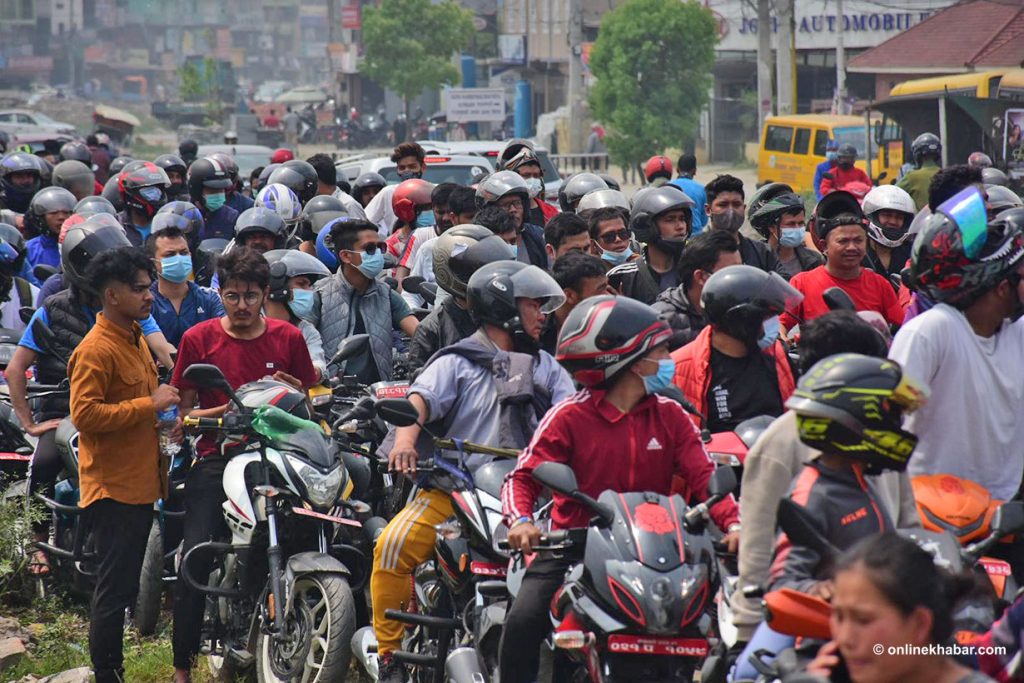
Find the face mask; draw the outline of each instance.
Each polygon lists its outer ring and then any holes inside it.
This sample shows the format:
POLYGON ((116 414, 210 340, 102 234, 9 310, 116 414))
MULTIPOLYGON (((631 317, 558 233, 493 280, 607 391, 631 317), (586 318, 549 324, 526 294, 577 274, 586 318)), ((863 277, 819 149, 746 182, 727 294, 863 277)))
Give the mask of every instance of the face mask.
POLYGON ((544 188, 543 180, 539 178, 529 178, 525 180, 528 189, 530 198, 532 199, 539 196, 544 188))
POLYGON ((133 223, 133 226, 140 235, 143 242, 149 237, 151 229, 151 225, 140 226, 133 223))
POLYGON ((226 201, 226 196, 224 192, 208 195, 204 197, 204 202, 207 208, 210 212, 214 212, 223 207, 226 201))
POLYGON ((671 385, 675 370, 675 362, 670 358, 657 360, 659 370, 653 375, 642 376, 643 384, 648 395, 664 389, 671 385))
POLYGON ((417 228, 422 227, 431 227, 435 226, 435 218, 432 211, 422 211, 417 216, 415 224, 417 228))
POLYGON ((151 203, 159 201, 163 198, 163 190, 157 187, 144 187, 139 190, 139 195, 146 201, 151 203))
POLYGON ((288 303, 289 308, 294 315, 302 319, 311 320, 313 307, 315 299, 315 292, 312 290, 296 289, 292 289, 292 300, 288 303))
POLYGON ((169 186, 167 191, 169 197, 175 197, 180 196, 185 193, 185 186, 182 184, 174 183, 169 186))
POLYGON ((509 245, 510 248, 512 252, 512 259, 514 260, 518 259, 518 243, 514 244, 509 245))
POLYGON ((402 181, 419 178, 422 176, 422 172, 415 172, 410 171, 398 173, 398 178, 402 181))
POLYGON ((192 271, 192 261, 190 255, 174 255, 161 259, 161 270, 160 277, 172 283, 182 283, 188 278, 192 271))
POLYGON ((738 232, 742 226, 744 219, 743 213, 729 208, 728 210, 718 213, 711 214, 711 223, 714 228, 734 233, 738 232))
POLYGON ((384 263, 384 254, 379 248, 372 255, 368 255, 365 251, 361 252, 362 262, 357 268, 363 275, 370 279, 374 279, 380 274, 383 269, 384 263))
POLYGON ((686 238, 680 238, 666 239, 658 237, 653 240, 653 244, 663 251, 666 252, 674 257, 678 257, 684 250, 686 242, 686 238))
POLYGON ((803 244, 806 231, 806 227, 801 226, 790 228, 782 228, 779 240, 780 246, 789 247, 796 247, 803 244))
POLYGON ((764 350, 773 345, 778 338, 780 333, 780 323, 779 316, 775 316, 765 320, 763 324, 763 334, 757 343, 759 349, 764 350))
POLYGON ((624 250, 619 252, 610 251, 602 248, 601 259, 613 264, 614 265, 619 265, 629 260, 633 253, 630 247, 628 247, 624 250))
POLYGON ((844 170, 848 170, 852 168, 854 164, 852 162, 844 161, 838 163, 839 168, 844 170))
POLYGON ((826 155, 826 159, 830 162, 834 162, 837 158, 837 152, 831 151, 833 152, 827 152, 826 155))

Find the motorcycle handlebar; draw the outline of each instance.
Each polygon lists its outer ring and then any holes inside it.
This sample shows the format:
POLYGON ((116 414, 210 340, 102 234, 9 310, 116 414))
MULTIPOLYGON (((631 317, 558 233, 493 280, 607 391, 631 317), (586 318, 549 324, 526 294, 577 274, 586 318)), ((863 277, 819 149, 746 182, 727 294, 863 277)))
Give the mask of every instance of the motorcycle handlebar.
MULTIPOLYGON (((416 462, 416 474, 423 473, 431 473, 435 471, 435 468, 433 459, 421 460, 416 462)), ((380 473, 394 473, 388 461, 380 461, 377 466, 380 473)))
POLYGON ((229 429, 235 429, 241 426, 237 415, 231 415, 218 418, 200 417, 186 416, 182 421, 184 428, 202 430, 229 429))
MULTIPOLYGON (((532 548, 534 552, 548 552, 562 550, 570 548, 575 545, 573 538, 573 532, 580 530, 567 529, 565 530, 557 530, 542 534, 540 544, 532 548)), ((502 551, 517 552, 513 550, 507 540, 502 540, 497 542, 497 548, 502 551)))

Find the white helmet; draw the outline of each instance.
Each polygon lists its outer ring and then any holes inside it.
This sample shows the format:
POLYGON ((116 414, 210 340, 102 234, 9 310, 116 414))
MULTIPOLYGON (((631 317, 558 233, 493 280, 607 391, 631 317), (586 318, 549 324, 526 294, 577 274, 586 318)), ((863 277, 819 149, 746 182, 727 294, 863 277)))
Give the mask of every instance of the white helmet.
POLYGON ((289 230, 297 223, 302 210, 302 206, 295 192, 285 185, 280 183, 271 183, 260 190, 255 200, 255 207, 262 207, 272 210, 278 214, 289 230))
POLYGON ((869 220, 868 233, 871 238, 882 245, 891 248, 897 247, 907 240, 910 234, 908 229, 917 211, 914 201, 906 191, 894 185, 881 185, 871 189, 864 198, 862 204, 863 212, 869 220), (883 210, 887 210, 902 213, 905 217, 903 226, 899 228, 889 228, 880 226, 877 219, 877 213, 883 210))

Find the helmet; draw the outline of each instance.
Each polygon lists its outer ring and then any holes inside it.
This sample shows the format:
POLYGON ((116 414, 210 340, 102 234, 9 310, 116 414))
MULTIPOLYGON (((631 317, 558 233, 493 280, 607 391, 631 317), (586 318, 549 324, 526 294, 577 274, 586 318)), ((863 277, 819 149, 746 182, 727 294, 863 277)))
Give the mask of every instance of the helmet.
POLYGON ((292 189, 304 205, 317 194, 319 180, 316 171, 310 163, 301 160, 294 159, 281 163, 267 179, 268 183, 281 183, 292 189))
POLYGON ((968 166, 982 169, 991 167, 993 165, 990 157, 982 152, 978 151, 970 154, 967 162, 968 166))
POLYGON ((496 171, 509 170, 516 170, 510 166, 510 162, 521 153, 524 149, 528 150, 532 153, 534 150, 534 143, 526 139, 520 138, 512 138, 505 142, 500 151, 496 160, 496 171))
POLYGON ((317 258, 334 273, 339 265, 336 254, 324 243, 329 235, 331 226, 337 221, 346 221, 351 219, 347 216, 342 216, 331 220, 325 225, 316 236, 315 245, 317 258))
POLYGON ((564 291, 550 275, 536 266, 510 260, 503 260, 486 264, 470 276, 467 285, 467 298, 469 312, 477 324, 490 324, 511 332, 514 338, 525 342, 516 298, 544 299, 541 309, 544 313, 551 313, 565 303, 564 291))
POLYGON ((621 191, 621 186, 619 182, 614 177, 607 173, 598 173, 597 175, 603 180, 604 180, 610 189, 621 191))
POLYGON ((937 161, 941 159, 942 151, 942 144, 938 137, 930 132, 926 132, 921 134, 914 139, 911 145, 912 156, 916 165, 920 168, 924 159, 929 157, 937 161))
POLYGON ((482 226, 471 224, 464 224, 452 228, 443 233, 434 245, 432 254, 434 275, 438 286, 455 297, 466 298, 468 281, 479 268, 491 262, 511 259, 511 252, 508 244, 490 230, 482 226))
POLYGON ((280 216, 286 227, 290 228, 296 224, 299 218, 302 207, 295 193, 289 188, 281 184, 273 183, 261 189, 257 195, 255 202, 255 207, 263 207, 273 210, 280 216))
POLYGON ((644 175, 648 182, 652 181, 656 175, 660 174, 664 177, 670 178, 675 170, 671 161, 668 157, 661 155, 656 155, 647 160, 644 166, 644 175))
POLYGON ((52 212, 63 211, 73 213, 77 200, 72 193, 62 187, 50 187, 42 189, 34 196, 24 217, 26 234, 47 234, 49 230, 46 223, 45 215, 52 212))
POLYGON ((505 161, 503 167, 499 170, 507 170, 517 172, 521 167, 532 164, 541 166, 541 163, 535 151, 530 147, 524 146, 515 154, 505 161))
POLYGON ((672 333, 671 329, 650 306, 627 297, 602 295, 589 298, 574 307, 563 323, 558 339, 556 358, 580 385, 587 387, 599 386, 614 378, 658 345, 668 342, 672 333))
POLYGON ((892 248, 899 246, 909 238, 909 227, 916 214, 916 205, 911 196, 901 188, 894 185, 881 185, 873 188, 864 198, 862 205, 863 212, 870 222, 867 227, 869 237, 880 244, 892 248), (877 213, 883 210, 894 211, 904 214, 905 218, 903 226, 899 228, 887 228, 880 225, 877 218, 877 213))
POLYGON ((282 148, 277 148, 272 154, 270 160, 272 164, 280 164, 295 159, 294 154, 290 149, 282 148))
POLYGON ((736 339, 752 344, 760 337, 765 319, 792 309, 804 299, 803 295, 776 273, 769 273, 753 266, 735 265, 721 269, 709 277, 701 294, 701 304, 709 323, 736 339))
POLYGON ((27 257, 27 251, 24 237, 20 231, 12 225, 0 222, 0 275, 10 278, 20 273, 27 257))
POLYGON ((152 218, 160 207, 167 203, 167 190, 170 186, 170 182, 164 170, 151 162, 143 162, 136 168, 127 168, 121 172, 120 185, 127 207, 145 214, 148 218, 152 218))
POLYGON ((988 223, 984 199, 976 188, 969 187, 948 200, 924 221, 913 245, 908 283, 931 299, 963 309, 1007 277, 1024 254, 1024 209, 1008 209, 988 223))
POLYGON ((482 180, 477 186, 475 200, 478 210, 495 203, 507 195, 518 195, 523 202, 525 211, 529 203, 530 199, 529 187, 524 178, 514 171, 506 170, 494 173, 482 180))
POLYGON ((814 224, 814 230, 820 240, 824 240, 830 231, 842 225, 860 224, 867 230, 868 223, 860 203, 855 196, 848 192, 841 190, 837 190, 827 194, 819 201, 814 210, 812 217, 814 224), (850 218, 851 214, 854 218, 850 218))
POLYGON ((117 210, 109 200, 102 196, 88 196, 79 201, 74 208, 74 214, 87 214, 106 213, 112 215, 117 215, 117 210))
POLYGON ((983 168, 981 172, 984 184, 990 185, 1009 186, 1009 180, 1006 174, 999 169, 992 167, 988 168, 983 168))
POLYGON ((574 212, 576 204, 588 193, 596 190, 609 189, 608 184, 596 174, 584 172, 570 177, 562 186, 559 191, 559 204, 564 212, 574 212))
POLYGON ((195 161, 198 153, 198 143, 192 139, 184 139, 179 145, 178 150, 180 157, 190 163, 195 161))
POLYGON ((392 209, 399 220, 408 224, 415 222, 417 213, 424 206, 431 207, 431 194, 435 186, 432 182, 417 178, 403 181, 396 186, 391 199, 392 209))
POLYGON ((620 208, 627 212, 630 212, 630 205, 628 200, 622 191, 611 189, 593 191, 581 198, 577 206, 577 212, 582 213, 583 211, 609 207, 620 208))
POLYGON ((125 203, 120 191, 119 174, 110 176, 105 184, 100 197, 106 199, 114 208, 117 213, 125 209, 125 203))
POLYGON ((855 160, 858 156, 857 148, 852 144, 846 143, 840 145, 837 151, 837 158, 850 158, 855 160))
POLYGON ((696 204, 682 190, 673 185, 663 185, 651 189, 638 198, 634 203, 630 212, 629 227, 638 241, 646 243, 654 242, 660 239, 659 233, 655 220, 658 216, 672 210, 682 209, 686 211, 688 222, 692 221, 692 209, 696 204))
POLYGON ((312 283, 321 278, 330 276, 331 272, 322 262, 315 257, 304 252, 292 249, 275 249, 265 253, 264 257, 271 265, 270 293, 269 297, 272 301, 287 302, 289 298, 288 280, 293 277, 308 276, 312 283))
POLYGON ((122 171, 126 165, 135 160, 130 155, 123 155, 115 158, 111 161, 108 167, 108 173, 110 176, 114 176, 122 171))
POLYGON ((215 152, 210 154, 210 158, 215 159, 223 165, 229 176, 233 181, 237 180, 239 171, 237 162, 233 156, 226 152, 215 152))
POLYGON ((799 195, 795 194, 789 185, 775 182, 766 184, 756 191, 750 200, 747 213, 747 217, 752 227, 763 237, 768 238, 770 233, 770 229, 778 225, 782 217, 786 214, 805 210, 804 201, 799 195))
POLYGON ((386 181, 382 175, 374 172, 369 172, 359 175, 352 184, 352 196, 363 205, 361 193, 366 189, 373 187, 380 189, 386 186, 386 181))
POLYGON ((304 239, 313 240, 328 223, 339 217, 347 217, 348 213, 343 203, 337 198, 330 195, 318 195, 305 204, 299 217, 299 233, 304 239))
POLYGON ((256 232, 267 232, 275 237, 275 248, 279 249, 283 247, 286 240, 286 229, 283 221, 277 212, 268 208, 254 206, 239 215, 234 227, 235 242, 240 245, 244 243, 245 236, 256 232))
POLYGON ((233 130, 229 130, 224 133, 224 144, 237 144, 238 140, 238 135, 236 131, 233 130))
POLYGON ((928 389, 905 374, 899 364, 891 360, 852 353, 844 353, 828 357, 818 362, 801 378, 793 395, 786 402, 786 407, 795 412, 801 441, 812 448, 831 453, 838 453, 862 462, 871 470, 888 469, 903 471, 918 441, 917 437, 902 428, 903 415, 917 409, 927 400, 928 389))
POLYGON ((203 202, 203 188, 228 189, 232 184, 228 171, 221 162, 208 156, 194 161, 189 168, 186 181, 189 194, 194 204, 198 206, 206 206, 203 202))
POLYGON ((51 186, 53 166, 49 161, 40 156, 33 156, 34 160, 39 169, 41 188, 45 188, 51 186))
POLYGON ((173 154, 164 154, 155 158, 153 163, 167 172, 176 171, 184 175, 187 173, 187 166, 182 158, 173 154))
POLYGON ((95 255, 107 250, 131 245, 122 226, 109 224, 104 218, 114 218, 104 214, 97 214, 84 222, 69 229, 61 246, 60 251, 62 268, 66 281, 78 288, 94 295, 99 294, 90 289, 85 278, 85 271, 90 261, 95 255))
POLYGON ((163 206, 154 217, 151 226, 151 233, 172 227, 181 230, 185 235, 191 249, 195 250, 205 229, 205 221, 201 211, 194 205, 185 201, 171 201, 163 206))
POLYGON ((276 169, 280 167, 280 163, 270 163, 263 167, 258 177, 258 185, 261 187, 265 186, 270 176, 276 169))
MULTIPOLYGON (((247 383, 238 388, 236 394, 241 404, 248 409, 254 409, 260 406, 272 405, 297 417, 307 420, 315 419, 309 408, 306 393, 287 384, 270 379, 262 379, 247 383)), ((237 405, 232 404, 228 412, 238 411, 237 405)))
POLYGON ((0 161, 0 186, 9 202, 15 204, 7 208, 24 211, 34 194, 42 188, 41 172, 35 156, 24 152, 12 152, 3 157, 0 161), (35 180, 28 186, 24 188, 16 185, 11 181, 10 176, 17 173, 31 173, 35 175, 35 180))
POLYGON ((1019 208, 1024 207, 1024 202, 1018 195, 1008 188, 1000 185, 994 185, 986 187, 988 213, 990 217, 994 217, 1004 210, 1010 208, 1019 208))
POLYGON ((85 197, 94 193, 95 185, 95 174, 88 165, 76 160, 66 160, 57 164, 54 168, 52 176, 52 182, 54 186, 63 188, 78 196, 85 197))
POLYGON ((72 160, 76 160, 85 164, 91 168, 92 164, 92 152, 84 142, 73 141, 64 144, 60 149, 59 156, 62 161, 72 160))

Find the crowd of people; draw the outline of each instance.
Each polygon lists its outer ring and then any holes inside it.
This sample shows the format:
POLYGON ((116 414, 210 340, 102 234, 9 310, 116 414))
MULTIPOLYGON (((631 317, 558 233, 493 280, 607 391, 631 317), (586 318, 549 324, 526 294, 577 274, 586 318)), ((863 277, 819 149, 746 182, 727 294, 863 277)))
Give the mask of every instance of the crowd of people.
MULTIPOLYGON (((816 184, 820 199, 812 206, 782 182, 753 189, 729 174, 698 183, 696 158, 654 156, 645 166, 646 184, 629 198, 609 175, 583 172, 565 179, 556 206, 544 200, 540 160, 526 141, 506 145, 493 172, 472 187, 424 181, 425 150, 411 141, 393 148, 398 184, 368 172, 342 191, 332 158, 320 153, 302 161, 283 148, 245 183, 229 154, 196 159, 194 143, 151 160, 105 156, 94 140, 64 145, 55 164, 22 151, 0 160, 0 281, 2 326, 24 335, 5 372, 12 404, 25 432, 38 440, 31 471, 31 490, 51 489, 62 467, 53 432, 69 414, 80 433, 81 506, 99 534, 90 636, 90 656, 98 683, 123 679, 122 624, 141 568, 153 502, 162 496, 167 476, 158 445, 156 416, 176 407, 180 416, 217 417, 228 408, 225 392, 192 385, 182 373, 194 363, 214 363, 234 389, 259 379, 304 391, 341 373, 369 386, 412 368, 408 396, 421 420, 445 436, 522 451, 501 492, 509 544, 529 553, 543 535, 534 511, 543 487, 530 474, 541 462, 562 462, 574 469, 581 491, 687 491, 693 501, 703 501, 713 468, 700 431, 727 432, 758 415, 774 420, 747 456, 739 500, 729 496, 710 509, 725 548, 739 553, 740 585, 732 604, 741 643, 777 642, 745 587, 790 587, 833 601, 833 638, 810 667, 825 676, 843 659, 853 681, 987 679, 943 658, 888 669, 864 652, 869 642, 944 642, 951 629, 941 573, 914 545, 888 532, 920 524, 909 477, 943 473, 978 483, 1000 501, 1018 497, 1024 470, 1024 202, 976 160, 940 169, 937 137, 925 135, 914 142, 915 167, 898 184, 872 186, 845 147, 832 144, 816 184), (832 545, 852 552, 835 566, 776 532, 777 503, 786 496, 809 510, 832 545), (43 385, 70 381, 70 399, 53 397, 33 412, 25 389, 32 374, 43 385), (332 360, 345 338, 368 334, 368 352, 338 364, 332 360), (403 282, 412 277, 438 287, 433 306, 403 282), (836 311, 835 289, 851 304, 836 311), (866 193, 846 188, 866 181, 866 193)), ((454 514, 445 490, 423 486, 375 542, 370 592, 382 682, 408 680, 397 657, 405 627, 384 613, 409 605, 412 571, 432 557, 436 526, 454 514)), ((534 681, 550 603, 574 555, 534 561, 508 614, 500 664, 502 681, 534 681)), ((221 480, 226 462, 209 434, 200 439, 186 478, 183 550, 225 534, 221 480)), ((188 681, 198 653, 204 597, 178 581, 173 626, 175 681, 188 681)), ((413 475, 426 450, 419 425, 395 429, 382 450, 394 472, 413 475)), ((590 514, 576 501, 556 495, 550 515, 552 528, 586 527, 590 514)), ((1024 576, 1024 540, 996 549, 1024 576)), ((37 551, 30 570, 45 576, 50 559, 37 551)))

